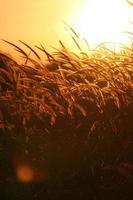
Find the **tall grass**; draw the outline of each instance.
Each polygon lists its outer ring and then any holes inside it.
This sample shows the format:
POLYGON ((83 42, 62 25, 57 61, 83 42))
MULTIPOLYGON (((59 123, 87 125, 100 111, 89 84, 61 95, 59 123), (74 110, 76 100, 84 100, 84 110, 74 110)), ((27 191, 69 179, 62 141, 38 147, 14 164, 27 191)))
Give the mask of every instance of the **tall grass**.
MULTIPOLYGON (((19 41, 30 50, 30 56, 21 48, 7 41, 4 41, 14 47, 23 57, 25 63, 20 65, 15 61, 4 54, 0 54, 0 81, 1 85, 0 94, 1 92, 0 99, 2 107, 8 105, 10 112, 8 118, 12 118, 11 116, 19 118, 21 123, 25 128, 33 116, 33 115, 39 120, 43 121, 45 117, 48 118, 51 125, 55 124, 58 117, 65 116, 71 119, 75 118, 77 113, 83 118, 90 116, 91 113, 103 116, 107 110, 109 106, 118 111, 124 107, 128 107, 132 104, 133 92, 132 94, 133 84, 132 85, 133 77, 133 69, 132 65, 133 61, 133 49, 125 46, 120 53, 115 52, 106 48, 104 43, 102 44, 92 51, 85 52, 80 48, 80 44, 76 40, 78 36, 74 33, 75 37, 74 41, 79 49, 79 55, 77 55, 66 48, 60 40, 61 50, 56 50, 51 54, 47 52, 43 45, 35 46, 46 55, 44 61, 40 58, 39 53, 27 44, 21 41, 19 41), (36 59, 31 58, 33 53, 36 59)), ((3 127, 9 122, 8 119, 4 120, 4 114, 1 110, 1 127, 3 127)), ((12 128, 15 124, 12 121, 12 128)))
MULTIPOLYGON (((121 188, 119 180, 124 177, 129 183, 132 182, 132 133, 133 127, 132 123, 133 117, 133 47, 123 46, 119 53, 106 48, 106 44, 103 43, 93 50, 90 50, 87 41, 85 42, 89 50, 82 49, 78 35, 71 28, 73 41, 77 47, 79 53, 76 54, 69 49, 60 40, 61 49, 54 49, 54 53, 49 53, 42 44, 33 48, 24 42, 20 41, 24 45, 24 49, 8 41, 4 41, 15 48, 20 54, 23 59, 23 64, 19 64, 5 54, 0 53, 0 134, 0 139, 7 142, 1 144, 6 151, 13 152, 13 156, 21 153, 40 163, 48 171, 54 184, 67 180, 71 182, 70 186, 76 183, 71 181, 76 177, 80 179, 79 190, 82 190, 80 186, 84 183, 82 177, 89 177, 87 180, 95 179, 100 190, 106 193, 106 183, 108 182, 109 186, 116 188, 115 181, 121 188), (43 52, 45 56, 41 58, 39 51, 43 52), (114 173, 121 177, 118 181, 114 173), (16 147, 14 152, 14 141, 15 140, 16 147), (24 50, 26 46, 28 51, 24 50), (111 174, 107 175, 109 170, 111 174), (8 147, 4 144, 8 143, 8 147), (105 191, 103 186, 101 185, 105 185, 105 191)), ((57 188, 55 192, 60 193, 58 184, 55 184, 57 188)))

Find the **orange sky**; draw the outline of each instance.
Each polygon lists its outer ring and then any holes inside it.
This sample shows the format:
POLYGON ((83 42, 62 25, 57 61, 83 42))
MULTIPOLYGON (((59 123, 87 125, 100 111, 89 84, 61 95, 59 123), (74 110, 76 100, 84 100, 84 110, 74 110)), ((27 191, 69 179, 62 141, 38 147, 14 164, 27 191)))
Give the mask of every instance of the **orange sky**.
MULTIPOLYGON (((67 38, 65 34, 67 34, 64 29, 63 20, 73 26, 76 17, 78 13, 85 13, 83 12, 79 12, 89 4, 89 2, 93 2, 93 0, 0 0, 0 38, 13 42, 16 44, 19 39, 31 45, 39 44, 40 41, 46 46, 56 46, 59 39, 63 39, 67 43, 67 38)), ((7 52, 11 48, 0 41, 1 49, 6 49, 7 52)))
POLYGON ((43 41, 49 45, 55 45, 57 41, 62 35, 62 33, 64 30, 63 20, 65 20, 69 23, 71 23, 71 19, 72 19, 74 15, 74 10, 76 14, 76 9, 79 9, 79 5, 81 4, 82 0, 46 0, 0 0, 0 38, 3 38, 10 41, 15 42, 19 40, 20 39, 26 42, 36 44, 43 41))

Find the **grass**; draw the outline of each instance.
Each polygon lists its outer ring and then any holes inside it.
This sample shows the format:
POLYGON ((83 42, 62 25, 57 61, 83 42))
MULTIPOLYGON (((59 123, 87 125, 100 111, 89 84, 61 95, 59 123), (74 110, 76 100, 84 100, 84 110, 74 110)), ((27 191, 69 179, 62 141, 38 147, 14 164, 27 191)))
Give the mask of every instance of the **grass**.
MULTIPOLYGON (((85 52, 81 47, 78 35, 70 28, 73 41, 78 49, 79 53, 75 54, 65 47, 61 40, 60 42, 61 46, 60 50, 55 49, 53 53, 50 54, 43 45, 37 46, 34 49, 24 42, 20 41, 27 49, 29 53, 8 41, 4 41, 13 46, 21 55, 23 59, 23 64, 19 64, 5 54, 0 53, 0 138, 1 170, 5 170, 4 181, 9 179, 7 176, 12 177, 12 181, 15 179, 13 174, 7 173, 9 169, 8 164, 12 169, 14 160, 16 157, 27 157, 30 161, 43 169, 46 167, 50 178, 46 181, 51 199, 59 199, 63 197, 65 199, 68 194, 73 198, 79 199, 89 195, 91 199, 104 199, 105 197, 109 199, 126 199, 132 193, 131 188, 133 181, 133 161, 132 157, 133 149, 133 137, 132 133, 133 127, 132 123, 133 117, 133 47, 127 47, 123 45, 122 51, 118 53, 106 48, 106 44, 101 44, 91 52, 87 43, 88 51, 85 52), (44 53, 45 59, 40 58, 39 51, 44 53), (3 164, 3 158, 6 154, 6 158, 3 164), (8 163, 6 168, 6 162, 8 163)), ((35 189, 42 200, 44 190, 35 189)), ((29 198, 33 199, 33 196, 29 198)))
POLYGON ((27 124, 31 119, 33 113, 38 120, 50 116, 49 121, 51 125, 55 124, 59 117, 65 116, 71 119, 75 119, 75 108, 81 117, 87 117, 89 113, 94 113, 94 115, 104 116, 104 111, 105 113, 109 104, 111 104, 112 108, 119 111, 124 107, 129 107, 132 103, 132 81, 133 77, 132 60, 132 48, 124 47, 121 53, 117 53, 110 50, 105 47, 105 44, 102 44, 93 51, 83 52, 80 47, 80 55, 77 55, 65 48, 61 40, 62 49, 55 52, 52 55, 48 53, 42 45, 37 48, 45 53, 47 60, 42 61, 38 53, 32 48, 24 42, 20 41, 22 43, 36 56, 37 60, 32 59, 26 52, 12 43, 5 41, 15 47, 22 55, 24 60, 24 64, 20 65, 16 62, 7 56, 2 54, 0 55, 1 61, 0 77, 1 87, 1 101, 4 105, 8 102, 9 106, 14 108, 10 114, 15 116, 18 115, 21 120, 22 125, 26 128, 27 124))

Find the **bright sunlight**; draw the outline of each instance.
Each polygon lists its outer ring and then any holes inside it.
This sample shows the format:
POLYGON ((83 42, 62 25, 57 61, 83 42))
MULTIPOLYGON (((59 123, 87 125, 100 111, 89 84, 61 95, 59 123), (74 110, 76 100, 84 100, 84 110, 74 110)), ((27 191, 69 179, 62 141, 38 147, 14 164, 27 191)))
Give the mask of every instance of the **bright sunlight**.
POLYGON ((78 14, 76 26, 77 31, 80 35, 88 40, 89 44, 93 45, 97 45, 104 42, 109 42, 114 44, 118 47, 120 43, 124 44, 128 44, 130 41, 129 35, 124 32, 129 31, 131 31, 131 13, 132 9, 129 5, 126 0, 86 0, 84 4, 81 9, 80 14, 78 14))

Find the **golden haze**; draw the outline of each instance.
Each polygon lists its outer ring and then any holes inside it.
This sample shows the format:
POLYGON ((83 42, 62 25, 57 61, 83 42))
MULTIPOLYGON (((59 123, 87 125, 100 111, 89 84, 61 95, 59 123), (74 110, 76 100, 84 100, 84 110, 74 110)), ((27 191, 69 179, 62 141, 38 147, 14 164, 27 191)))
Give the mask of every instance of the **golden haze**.
MULTIPOLYGON (((0 13, 0 28, 1 26, 0 38, 2 38, 16 43, 20 39, 26 42, 31 45, 38 44, 41 42, 46 46, 56 46, 59 39, 63 40, 69 45, 70 40, 67 37, 64 29, 63 20, 74 27, 82 37, 86 37, 87 40, 91 43, 97 44, 108 40, 117 42, 117 41, 126 43, 128 41, 127 36, 122 36, 121 32, 126 28, 130 31, 129 26, 129 20, 131 20, 131 8, 126 5, 125 0, 73 0, 74 1, 68 0, 67 1, 61 0, 25 0, 21 1, 15 0, 1 0, 0 13)), ((7 48, 6 51, 11 51, 9 47, 1 42, 3 49, 7 48)))

